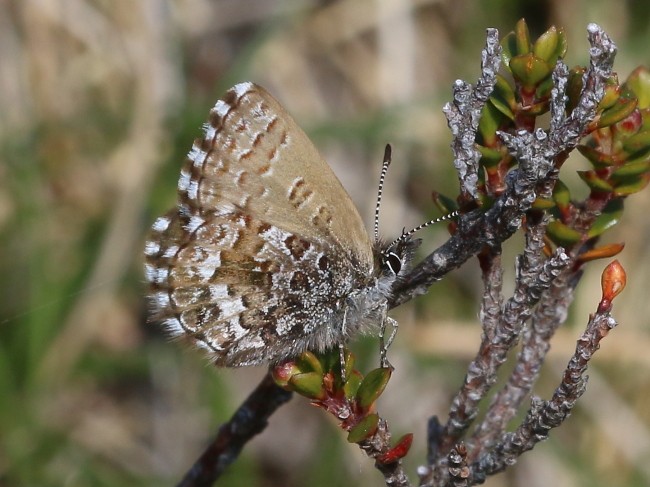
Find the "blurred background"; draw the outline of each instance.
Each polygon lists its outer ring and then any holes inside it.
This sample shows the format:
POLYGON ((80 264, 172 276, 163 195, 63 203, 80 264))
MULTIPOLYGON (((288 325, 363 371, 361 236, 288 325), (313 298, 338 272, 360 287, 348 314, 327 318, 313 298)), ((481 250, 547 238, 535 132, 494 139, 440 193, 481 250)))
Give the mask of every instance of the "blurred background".
MULTIPOLYGON (((455 198, 457 186, 451 162, 450 138, 441 109, 457 77, 473 82, 478 75, 486 27, 497 27, 504 36, 524 16, 535 38, 553 24, 566 29, 569 41, 568 65, 587 63, 586 25, 597 21, 619 46, 616 70, 622 80, 636 65, 648 63, 650 12, 641 2, 595 0, 555 1, 387 0, 291 1, 269 0, 3 0, 0 7, 0 486, 116 486, 174 485, 265 372, 263 368, 216 370, 197 352, 166 342, 157 326, 146 325, 142 248, 152 220, 173 206, 180 165, 214 102, 233 84, 247 79, 263 85, 293 114, 331 164, 370 225, 384 144, 393 144, 393 164, 388 180, 380 228, 387 239, 437 214, 430 197, 433 189, 455 198)), ((615 303, 614 314, 621 324, 606 340, 592 365, 588 390, 570 420, 512 469, 486 483, 492 486, 650 486, 650 315, 649 190, 629 198, 624 219, 606 238, 628 244, 620 259, 628 271, 628 287, 615 303)), ((420 298, 392 312, 402 326, 389 356, 397 370, 378 407, 396 435, 415 432, 414 447, 406 463, 415 481, 415 467, 423 462, 426 419, 436 413, 445 420, 450 397, 461 382, 481 336, 477 316, 481 293, 476 262, 470 261, 420 298)), ((319 410, 296 398, 272 417, 270 427, 247 447, 219 484, 227 486, 382 485, 382 479, 370 463, 319 410)), ((548 399, 600 294, 599 275, 607 262, 595 261, 586 273, 568 322, 556 338, 536 393, 548 399)), ((367 339, 352 345, 368 368, 376 366, 376 340, 367 339)), ((445 241, 445 225, 421 233, 423 254, 445 241)), ((506 276, 513 277, 512 258, 521 247, 515 238, 506 249, 506 276)), ((582 167, 578 157, 563 167, 566 174, 582 167)))

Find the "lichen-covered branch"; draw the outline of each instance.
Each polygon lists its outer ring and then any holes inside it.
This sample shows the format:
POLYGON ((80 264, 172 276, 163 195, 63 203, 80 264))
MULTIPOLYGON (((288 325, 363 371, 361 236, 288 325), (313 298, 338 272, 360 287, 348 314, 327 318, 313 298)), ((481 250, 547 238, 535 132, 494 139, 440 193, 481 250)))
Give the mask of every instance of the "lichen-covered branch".
MULTIPOLYGON (((530 211, 537 198, 550 198, 563 162, 595 119, 597 106, 604 93, 605 85, 611 73, 615 47, 597 26, 590 25, 591 63, 584 77, 584 88, 574 111, 566 115, 566 87, 568 71, 563 62, 558 61, 553 74, 555 85, 550 97, 551 124, 549 130, 520 130, 513 134, 500 131, 499 136, 517 162, 517 168, 506 176, 506 188, 493 206, 481 216, 471 214, 459 223, 455 236, 459 241, 450 240, 438 255, 433 254, 413 272, 411 281, 403 285, 404 291, 418 293, 426 281, 425 273, 463 258, 452 254, 472 251, 479 255, 485 288, 481 313, 483 336, 478 353, 469 365, 464 383, 452 402, 447 422, 443 426, 434 416, 429 425, 429 462, 419 470, 422 485, 454 485, 459 444, 465 453, 463 458, 469 463, 467 485, 472 485, 497 470, 484 468, 485 458, 504 466, 513 462, 525 450, 503 446, 506 437, 519 445, 521 437, 508 437, 505 429, 536 381, 553 333, 564 320, 573 289, 581 273, 576 264, 577 253, 568 253, 560 246, 550 258, 544 254, 546 229, 549 219, 542 211, 530 211), (518 228, 524 215, 528 215, 525 248, 517 260, 514 296, 502 303, 501 289, 502 279, 500 243, 518 228), (524 341, 514 369, 504 387, 492 398, 488 412, 470 437, 460 442, 477 417, 479 404, 496 384, 498 370, 523 335, 524 341)), ((542 420, 547 410, 533 407, 529 414, 531 424, 542 420)), ((466 134, 472 127, 471 119, 455 118, 464 128, 451 131, 455 134, 466 134)), ((589 213, 596 215, 602 206, 589 213)), ((559 389, 567 389, 564 381, 559 389)))
MULTIPOLYGON (((506 189, 488 211, 475 210, 460 216, 455 234, 441 247, 426 258, 395 286, 391 306, 396 306, 426 292, 430 285, 477 254, 485 247, 496 248, 520 228, 522 218, 545 187, 549 188, 548 176, 556 176, 558 166, 563 163, 567 152, 575 147, 589 125, 594 121, 598 104, 603 95, 608 78, 612 75, 612 69, 616 48, 611 40, 596 24, 589 24, 590 66, 584 77, 584 87, 577 105, 568 116, 565 111, 565 86, 563 81, 557 85, 551 100, 552 125, 549 132, 539 129, 533 132, 521 131, 516 134, 500 133, 501 138, 518 162, 518 167, 508 175, 506 189)), ((460 116, 448 117, 450 128, 455 139, 451 146, 463 147, 467 140, 476 137, 476 107, 472 110, 457 111, 460 116)), ((561 80, 566 79, 566 67, 559 61, 555 73, 555 78, 561 80)), ((486 71, 480 79, 490 79, 491 73, 486 71)), ((470 168, 472 158, 468 156, 464 165, 470 168)))
POLYGON ((493 452, 482 455, 477 462, 471 465, 472 483, 482 483, 487 476, 503 470, 514 463, 521 454, 533 448, 537 443, 546 439, 551 429, 560 426, 570 414, 577 401, 585 391, 587 380, 586 372, 588 363, 598 349, 600 342, 618 323, 607 313, 599 313, 591 317, 584 333, 578 341, 575 352, 564 373, 561 383, 550 400, 546 401, 534 397, 531 402, 531 407, 521 425, 513 433, 505 433, 493 452))
POLYGON ((480 154, 475 145, 475 139, 482 110, 494 88, 499 67, 501 50, 497 29, 488 29, 486 46, 482 52, 482 63, 481 76, 474 87, 468 83, 461 80, 455 82, 453 88, 453 101, 445 105, 443 109, 453 136, 453 141, 451 145, 454 156, 454 165, 457 171, 460 183, 461 199, 465 201, 470 201, 478 198, 477 190, 480 154))
POLYGON ((390 442, 391 436, 387 423, 384 419, 380 418, 376 433, 359 444, 360 448, 371 458, 375 459, 375 466, 383 476, 387 486, 392 487, 410 487, 411 483, 403 467, 402 461, 386 462, 381 461, 381 457, 391 448, 390 442))

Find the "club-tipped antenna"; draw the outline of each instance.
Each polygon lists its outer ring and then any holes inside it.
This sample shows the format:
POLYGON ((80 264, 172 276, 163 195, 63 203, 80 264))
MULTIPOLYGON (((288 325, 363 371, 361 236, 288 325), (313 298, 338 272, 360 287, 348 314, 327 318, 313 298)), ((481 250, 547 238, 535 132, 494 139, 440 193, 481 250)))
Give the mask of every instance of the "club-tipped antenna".
POLYGON ((392 247, 400 241, 405 239, 409 237, 415 233, 431 225, 445 221, 450 220, 456 217, 460 214, 458 210, 454 210, 448 214, 442 216, 431 220, 420 225, 407 232, 405 230, 401 236, 394 240, 388 248, 392 247))
POLYGON ((379 242, 379 216, 382 197, 384 183, 386 174, 391 163, 392 151, 390 144, 387 144, 385 148, 383 159, 382 168, 379 181, 377 196, 376 206, 375 211, 374 232, 374 236, 375 242, 379 242))

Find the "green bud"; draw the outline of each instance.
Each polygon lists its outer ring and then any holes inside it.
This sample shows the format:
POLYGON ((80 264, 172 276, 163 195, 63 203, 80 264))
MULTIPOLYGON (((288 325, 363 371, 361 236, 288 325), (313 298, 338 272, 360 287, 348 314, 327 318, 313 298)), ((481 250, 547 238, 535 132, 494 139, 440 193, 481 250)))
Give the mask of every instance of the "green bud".
POLYGON ((513 57, 510 61, 510 67, 514 77, 525 87, 530 90, 543 80, 549 76, 553 70, 553 66, 546 61, 537 57, 533 53, 529 53, 513 57))
POLYGON ((517 23, 515 27, 515 36, 517 51, 518 54, 526 54, 530 52, 531 47, 530 36, 529 31, 525 19, 521 18, 517 23))
POLYGON ((548 30, 537 39, 533 46, 533 52, 537 57, 554 64, 557 60, 557 49, 560 43, 560 35, 555 27, 556 26, 551 26, 548 30))
POLYGON ((327 396, 323 384, 323 375, 315 372, 310 372, 308 373, 304 373, 293 375, 289 381, 289 386, 297 393, 311 399, 323 399, 327 396))
POLYGON ((633 71, 624 83, 623 90, 632 92, 639 101, 638 105, 640 109, 645 109, 650 107, 650 70, 646 67, 640 66, 633 71))

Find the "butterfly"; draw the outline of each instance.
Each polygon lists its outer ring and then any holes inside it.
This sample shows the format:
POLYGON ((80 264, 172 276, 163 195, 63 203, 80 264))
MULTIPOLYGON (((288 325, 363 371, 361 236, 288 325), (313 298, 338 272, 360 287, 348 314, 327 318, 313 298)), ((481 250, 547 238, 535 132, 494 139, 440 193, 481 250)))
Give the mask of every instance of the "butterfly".
MULTIPOLYGON (((155 221, 145 248, 145 275, 150 286, 151 320, 161 322, 171 337, 187 337, 219 366, 241 366, 283 362, 307 350, 319 353, 345 344, 350 337, 365 333, 378 333, 383 341, 386 324, 397 325, 386 314, 393 284, 404 274, 420 241, 405 233, 390 244, 382 243, 377 235, 378 207, 375 220, 375 239, 371 239, 350 196, 304 132, 274 98, 262 88, 249 82, 235 85, 211 110, 201 138, 196 139, 183 165, 179 178, 177 207, 155 221)), ((388 149, 381 180, 382 184, 391 155, 388 149)), ((382 361, 386 350, 382 344, 382 361)))

